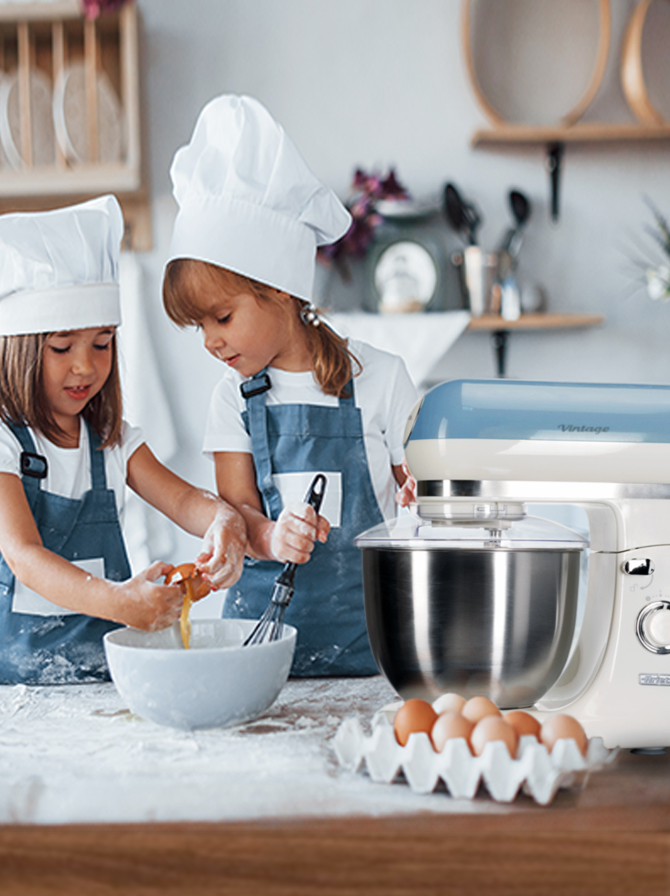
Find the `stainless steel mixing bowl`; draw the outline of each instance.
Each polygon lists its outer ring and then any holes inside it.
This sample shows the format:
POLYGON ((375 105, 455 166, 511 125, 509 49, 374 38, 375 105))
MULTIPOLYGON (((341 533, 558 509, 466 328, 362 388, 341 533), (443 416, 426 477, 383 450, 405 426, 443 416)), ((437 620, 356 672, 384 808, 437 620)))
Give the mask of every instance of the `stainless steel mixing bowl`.
POLYGON ((480 694, 488 696, 501 708, 530 707, 555 683, 565 665, 573 639, 577 607, 581 552, 587 542, 571 530, 557 527, 575 538, 515 539, 509 532, 496 539, 471 532, 463 540, 453 539, 450 532, 433 531, 432 538, 422 537, 417 526, 412 537, 384 536, 382 526, 356 539, 362 553, 366 619, 371 648, 380 670, 403 698, 420 697, 431 700, 443 692, 456 692, 467 698, 480 694))

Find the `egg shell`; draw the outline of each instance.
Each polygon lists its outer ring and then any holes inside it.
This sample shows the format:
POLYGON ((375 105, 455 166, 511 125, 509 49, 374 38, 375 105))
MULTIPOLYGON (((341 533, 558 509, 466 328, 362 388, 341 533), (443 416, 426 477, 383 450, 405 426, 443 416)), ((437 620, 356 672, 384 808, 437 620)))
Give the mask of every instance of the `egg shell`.
POLYGON ((470 749, 470 737, 474 726, 472 722, 457 712, 449 711, 439 715, 432 728, 431 737, 435 750, 441 752, 448 740, 456 738, 461 738, 465 739, 470 749))
POLYGON ((479 756, 483 753, 484 748, 489 742, 500 741, 505 743, 511 758, 515 758, 519 739, 517 733, 512 726, 507 724, 502 716, 489 715, 481 719, 475 726, 471 735, 471 744, 474 755, 479 756))
POLYGON ((167 575, 165 580, 167 585, 174 584, 181 584, 191 578, 193 585, 193 599, 198 600, 206 596, 210 593, 211 589, 208 583, 203 580, 200 574, 196 572, 196 568, 194 563, 183 563, 174 567, 167 575))
POLYGON ((461 712, 466 702, 465 698, 455 693, 444 693, 433 702, 432 705, 438 715, 447 712, 461 712))
POLYGON ((532 735, 539 740, 541 727, 541 723, 533 716, 529 713, 522 710, 514 710, 504 714, 504 720, 515 729, 519 737, 532 735))
POLYGON ((585 731, 579 722, 572 716, 565 714, 557 714, 548 718, 543 722, 540 733, 540 740, 547 748, 550 754, 557 740, 570 739, 574 740, 582 755, 586 755, 588 740, 585 731))
POLYGON ((394 733, 399 744, 405 747, 411 733, 424 732, 430 736, 434 724, 437 718, 437 714, 429 702, 417 698, 413 698, 406 701, 397 711, 394 721, 394 733))
POLYGON ((466 702, 461 711, 462 714, 476 725, 482 718, 490 715, 501 716, 501 712, 497 706, 488 698, 484 696, 474 696, 466 702))

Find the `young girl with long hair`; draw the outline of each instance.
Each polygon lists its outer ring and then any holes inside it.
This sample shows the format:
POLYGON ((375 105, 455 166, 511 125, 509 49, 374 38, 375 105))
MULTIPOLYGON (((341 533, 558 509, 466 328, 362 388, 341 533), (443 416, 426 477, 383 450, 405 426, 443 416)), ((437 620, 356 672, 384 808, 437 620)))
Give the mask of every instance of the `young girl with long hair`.
POLYGON ((123 422, 115 330, 120 321, 117 273, 123 221, 116 198, 109 196, 51 212, 0 216, 0 683, 42 684, 108 679, 101 637, 120 623, 147 630, 163 629, 178 619, 182 604, 181 588, 158 581, 173 568, 160 560, 132 578, 120 525, 126 484, 179 525, 205 540, 197 564, 213 588, 230 586, 240 575, 246 543, 245 525, 238 513, 217 496, 193 487, 161 465, 144 442, 140 430, 123 422))
POLYGON ((163 288, 165 311, 180 326, 199 326, 207 350, 228 367, 211 400, 203 450, 214 458, 218 494, 238 509, 247 523, 249 546, 243 577, 227 593, 223 615, 252 618, 262 614, 283 561, 307 564, 297 571, 295 593, 285 619, 298 627, 298 638, 293 675, 373 674, 377 672, 366 634, 360 557, 353 537, 395 513, 396 489, 405 483, 402 436, 404 425, 417 396, 402 359, 365 344, 345 341, 323 322, 310 300, 317 245, 337 240, 349 227, 350 217, 333 192, 316 179, 288 137, 260 103, 248 97, 221 96, 207 105, 198 119, 190 144, 178 151, 170 171, 179 208, 163 288), (319 517, 303 500, 314 474, 324 472, 328 484, 319 517))

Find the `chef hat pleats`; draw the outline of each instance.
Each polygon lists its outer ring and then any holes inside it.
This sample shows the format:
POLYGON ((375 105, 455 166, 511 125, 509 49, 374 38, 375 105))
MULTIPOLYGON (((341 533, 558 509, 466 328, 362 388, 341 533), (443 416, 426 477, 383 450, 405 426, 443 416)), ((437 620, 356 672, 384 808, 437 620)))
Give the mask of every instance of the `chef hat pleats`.
POLYGON ((179 206, 168 259, 193 258, 209 262, 305 299, 311 299, 317 246, 337 241, 348 229, 352 220, 337 196, 314 175, 291 140, 262 104, 247 96, 222 95, 207 104, 197 120, 190 143, 177 151, 170 170, 174 195, 179 206))
POLYGON ((115 196, 107 195, 76 205, 45 212, 8 214, 0 216, 0 335, 17 335, 117 325, 121 322, 118 277, 120 247, 124 229, 122 212, 115 196))

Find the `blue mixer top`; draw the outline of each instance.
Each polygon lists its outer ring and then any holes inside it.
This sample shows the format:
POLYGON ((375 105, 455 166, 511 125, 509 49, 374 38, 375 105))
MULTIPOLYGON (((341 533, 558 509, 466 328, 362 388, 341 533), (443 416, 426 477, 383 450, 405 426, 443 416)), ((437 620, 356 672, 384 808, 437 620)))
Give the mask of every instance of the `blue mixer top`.
POLYGON ((670 386, 658 385, 604 384, 500 380, 452 380, 436 386, 425 395, 408 440, 435 439, 475 439, 640 442, 670 443, 670 386))

